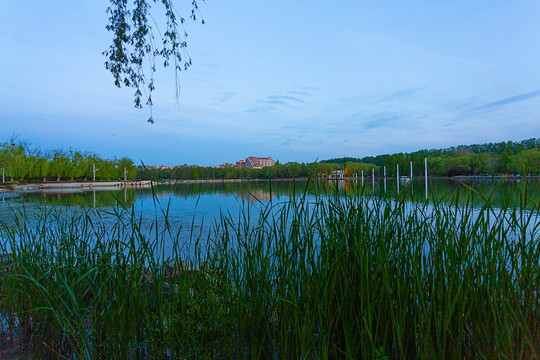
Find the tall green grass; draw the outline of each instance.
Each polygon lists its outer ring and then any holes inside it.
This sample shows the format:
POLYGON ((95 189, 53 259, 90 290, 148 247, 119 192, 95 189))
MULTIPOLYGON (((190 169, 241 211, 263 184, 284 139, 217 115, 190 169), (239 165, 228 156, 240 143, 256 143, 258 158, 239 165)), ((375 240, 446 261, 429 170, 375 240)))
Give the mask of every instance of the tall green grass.
POLYGON ((71 216, 45 209, 37 219, 21 211, 16 224, 2 225, 3 253, 10 253, 0 275, 0 309, 7 337, 30 343, 37 358, 102 359, 192 358, 283 359, 515 359, 540 358, 540 204, 531 203, 523 189, 520 207, 509 201, 496 208, 488 195, 479 209, 475 192, 455 196, 451 201, 412 202, 404 191, 401 197, 364 196, 360 188, 355 195, 313 196, 306 190, 287 201, 246 205, 239 214, 222 214, 208 234, 170 228, 164 209, 165 222, 156 220, 148 226, 133 210, 123 209, 108 214, 87 210, 71 216), (114 221, 100 221, 101 216, 113 217, 114 221))

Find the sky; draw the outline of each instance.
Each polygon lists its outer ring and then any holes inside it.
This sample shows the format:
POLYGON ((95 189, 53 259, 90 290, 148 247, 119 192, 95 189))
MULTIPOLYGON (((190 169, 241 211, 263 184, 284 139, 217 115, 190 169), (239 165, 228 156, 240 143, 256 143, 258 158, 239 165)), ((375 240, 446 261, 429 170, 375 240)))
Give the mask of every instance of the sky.
MULTIPOLYGON (((130 156, 136 163, 174 165, 183 164, 216 165, 255 156, 271 156, 274 160, 306 162, 345 156, 357 157, 460 145, 526 139, 540 136, 540 1, 361 1, 283 0, 261 1, 198 1, 204 23, 188 21, 185 26, 192 67, 180 73, 180 96, 175 97, 175 75, 172 69, 157 68, 152 114, 155 124, 149 124, 150 108, 134 109, 132 88, 115 88, 112 75, 105 69, 103 51, 109 47, 113 37, 106 29, 108 0, 0 1, 0 143, 15 136, 43 149, 62 148, 93 152, 108 158, 130 156)), ((191 0, 174 0, 179 13, 187 18, 191 11, 191 0)), ((151 11, 163 11, 156 3, 151 11)))

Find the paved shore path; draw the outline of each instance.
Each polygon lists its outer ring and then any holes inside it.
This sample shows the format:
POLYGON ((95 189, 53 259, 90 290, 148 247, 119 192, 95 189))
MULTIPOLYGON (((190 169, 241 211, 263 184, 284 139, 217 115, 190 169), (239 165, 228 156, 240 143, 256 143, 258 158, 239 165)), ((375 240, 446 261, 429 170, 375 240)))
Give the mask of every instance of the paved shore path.
POLYGON ((135 181, 131 182, 119 181, 112 181, 108 182, 49 182, 33 184, 18 184, 9 186, 11 191, 15 191, 41 189, 66 189, 89 188, 100 188, 123 187, 144 187, 152 185, 150 181, 135 181))

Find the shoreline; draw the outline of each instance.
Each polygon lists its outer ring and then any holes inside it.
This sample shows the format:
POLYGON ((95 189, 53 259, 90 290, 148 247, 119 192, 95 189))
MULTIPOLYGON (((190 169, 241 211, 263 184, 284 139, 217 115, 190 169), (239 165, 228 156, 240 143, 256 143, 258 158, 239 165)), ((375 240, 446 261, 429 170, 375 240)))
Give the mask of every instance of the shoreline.
POLYGON ((123 187, 147 187, 151 186, 151 181, 107 181, 105 182, 50 182, 38 183, 16 184, 4 185, 0 184, 0 192, 4 192, 28 190, 55 189, 70 189, 91 188, 96 189, 100 188, 123 187))
MULTIPOLYGON (((150 187, 153 185, 180 185, 193 184, 216 183, 233 183, 256 182, 290 182, 297 181, 304 182, 310 179, 307 177, 300 177, 296 178, 282 178, 266 179, 254 178, 232 179, 201 179, 152 181, 151 180, 129 181, 114 181, 92 182, 53 182, 35 183, 0 185, 0 193, 5 192, 29 190, 52 189, 80 189, 89 188, 94 189, 120 187, 150 187)), ((491 175, 471 176, 460 175, 462 176, 444 177, 434 176, 428 177, 428 179, 461 181, 466 180, 491 180, 495 181, 506 180, 540 180, 540 176, 533 175, 529 176, 503 175, 491 175)), ((342 179, 318 179, 324 181, 349 181, 361 179, 354 177, 346 177, 342 179)), ((424 179, 424 176, 418 176, 413 179, 424 179)), ((377 180, 384 179, 380 176, 375 176, 377 180)), ((393 179, 395 178, 387 175, 387 179, 393 179)), ((371 179, 371 177, 365 177, 365 179, 371 179)))
POLYGON ((307 181, 309 177, 301 177, 297 178, 288 178, 266 179, 255 178, 249 179, 245 178, 241 179, 201 179, 179 180, 171 180, 157 181, 153 181, 153 184, 162 185, 168 185, 189 184, 212 183, 231 183, 254 182, 270 182, 268 181, 277 182, 307 181))

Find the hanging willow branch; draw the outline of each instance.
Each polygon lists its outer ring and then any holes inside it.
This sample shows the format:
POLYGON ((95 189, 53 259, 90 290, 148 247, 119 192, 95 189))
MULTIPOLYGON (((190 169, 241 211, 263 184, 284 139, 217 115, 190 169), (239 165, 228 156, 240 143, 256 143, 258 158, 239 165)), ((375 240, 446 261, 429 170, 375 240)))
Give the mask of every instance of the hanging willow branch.
MULTIPOLYGON (((180 86, 178 73, 183 70, 187 70, 192 64, 187 48, 187 34, 184 28, 185 19, 179 15, 174 6, 172 0, 134 0, 132 4, 125 0, 110 0, 111 6, 106 10, 110 17, 106 29, 114 34, 112 44, 103 53, 107 58, 105 65, 106 69, 110 71, 114 78, 114 82, 117 87, 130 87, 135 89, 134 102, 136 108, 142 108, 143 94, 146 99, 145 103, 150 109, 150 116, 148 122, 153 123, 152 110, 152 93, 155 88, 154 81, 154 74, 156 70, 156 63, 162 63, 163 67, 174 66, 175 73, 176 95, 178 99, 180 86), (152 16, 151 10, 152 3, 162 7, 164 11, 164 32, 160 31, 156 18, 163 17, 152 16)), ((193 0, 190 19, 195 21, 200 14, 197 1, 193 0)), ((204 20, 200 20, 203 25, 204 20)))

